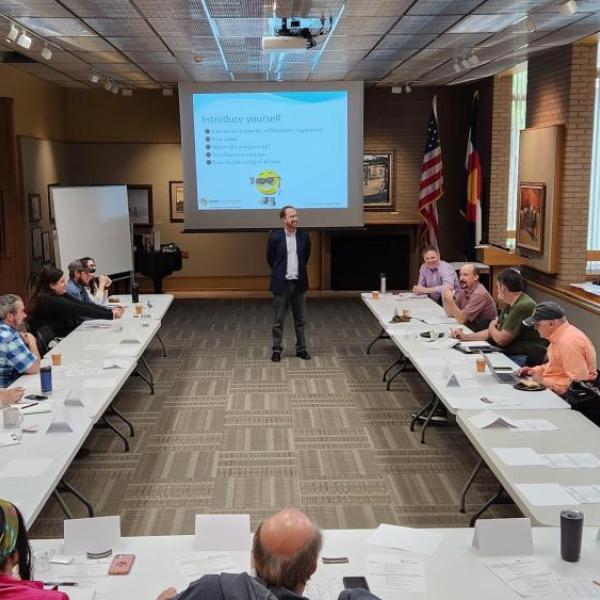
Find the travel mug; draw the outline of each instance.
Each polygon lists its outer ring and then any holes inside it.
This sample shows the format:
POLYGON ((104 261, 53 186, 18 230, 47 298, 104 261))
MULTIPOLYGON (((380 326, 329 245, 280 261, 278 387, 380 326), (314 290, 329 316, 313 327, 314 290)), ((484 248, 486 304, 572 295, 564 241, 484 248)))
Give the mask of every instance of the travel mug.
POLYGON ((139 302, 139 285, 135 282, 134 281, 131 285, 131 289, 132 301, 134 304, 139 302))
POLYGON ((52 367, 47 361, 43 361, 40 370, 40 378, 41 390, 42 394, 52 392, 52 367))
POLYGON ((562 560, 570 562, 576 562, 580 559, 582 540, 584 516, 583 512, 575 510, 562 510, 560 518, 561 554, 562 560))
POLYGON ((380 277, 380 294, 382 295, 386 294, 387 290, 387 279, 385 274, 381 272, 380 277))

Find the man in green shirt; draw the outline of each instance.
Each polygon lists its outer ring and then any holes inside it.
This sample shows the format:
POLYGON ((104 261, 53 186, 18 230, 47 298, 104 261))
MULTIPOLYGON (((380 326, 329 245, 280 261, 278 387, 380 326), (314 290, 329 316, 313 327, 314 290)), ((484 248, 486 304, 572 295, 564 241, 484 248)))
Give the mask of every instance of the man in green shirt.
POLYGON ((497 279, 498 298, 504 305, 499 317, 491 322, 487 329, 475 333, 467 334, 455 329, 454 334, 457 339, 469 341, 487 341, 502 348, 504 353, 521 366, 538 364, 543 361, 547 342, 541 338, 535 330, 523 325, 523 320, 531 316, 535 309, 536 304, 534 300, 523 292, 523 280, 517 269, 509 268, 499 272, 497 279))

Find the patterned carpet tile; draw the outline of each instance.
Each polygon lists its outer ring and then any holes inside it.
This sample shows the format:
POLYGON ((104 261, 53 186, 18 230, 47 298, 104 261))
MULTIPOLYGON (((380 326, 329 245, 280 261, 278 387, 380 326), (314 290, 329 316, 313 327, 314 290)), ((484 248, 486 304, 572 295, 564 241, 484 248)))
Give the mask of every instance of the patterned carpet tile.
MULTIPOLYGON (((145 355, 155 376, 155 394, 150 396, 147 384, 139 377, 130 377, 114 404, 136 425, 130 453, 123 453, 123 442, 109 429, 94 429, 85 445, 93 453, 73 463, 64 477, 93 502, 97 515, 121 514, 123 535, 151 535, 193 533, 195 513, 249 512, 253 528, 265 517, 286 506, 298 506, 325 528, 372 528, 383 522, 426 527, 467 525, 469 515, 496 492, 498 484, 490 471, 481 472, 468 494, 466 516, 458 512, 459 493, 478 456, 456 425, 429 428, 425 445, 420 444, 420 429, 409 432, 411 413, 428 403, 432 393, 417 372, 402 372, 387 392, 381 375, 399 356, 391 341, 378 341, 367 356, 364 350, 380 331, 376 321, 358 298, 335 299, 309 299, 306 331, 311 361, 295 358, 295 341, 291 318, 286 321, 283 360, 278 364, 270 363, 272 310, 270 299, 176 300, 165 317, 160 332, 169 352, 166 359, 158 342, 153 342, 145 355)), ((63 517, 57 502, 51 497, 34 525, 34 537, 61 537, 63 517)), ((86 516, 83 505, 66 493, 65 501, 76 516, 86 516)), ((493 507, 493 515, 518 515, 514 506, 493 507)), ((128 429, 113 415, 110 420, 126 435, 128 429)))

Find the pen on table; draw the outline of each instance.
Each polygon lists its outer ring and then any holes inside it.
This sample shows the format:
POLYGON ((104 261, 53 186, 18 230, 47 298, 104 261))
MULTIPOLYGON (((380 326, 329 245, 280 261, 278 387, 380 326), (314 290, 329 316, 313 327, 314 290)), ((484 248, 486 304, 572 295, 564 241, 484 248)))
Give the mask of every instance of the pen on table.
POLYGON ((42 583, 47 586, 76 586, 79 584, 76 582, 69 581, 67 582, 60 582, 50 581, 46 582, 46 581, 42 583))

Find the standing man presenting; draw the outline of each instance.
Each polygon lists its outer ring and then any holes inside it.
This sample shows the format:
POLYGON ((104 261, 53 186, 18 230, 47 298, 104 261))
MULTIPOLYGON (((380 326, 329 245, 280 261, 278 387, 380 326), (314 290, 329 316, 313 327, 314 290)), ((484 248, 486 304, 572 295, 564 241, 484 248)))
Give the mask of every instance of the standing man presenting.
POLYGON ((291 303, 296 338, 296 356, 308 361, 310 356, 306 349, 306 343, 304 334, 305 314, 305 293, 308 288, 308 280, 306 266, 310 256, 310 241, 308 233, 297 227, 298 220, 296 208, 288 205, 282 208, 279 214, 283 226, 282 230, 272 231, 269 237, 267 249, 267 261, 272 270, 270 282, 270 289, 273 294, 274 320, 272 330, 272 352, 271 361, 280 362, 282 353, 283 327, 288 308, 291 303))

